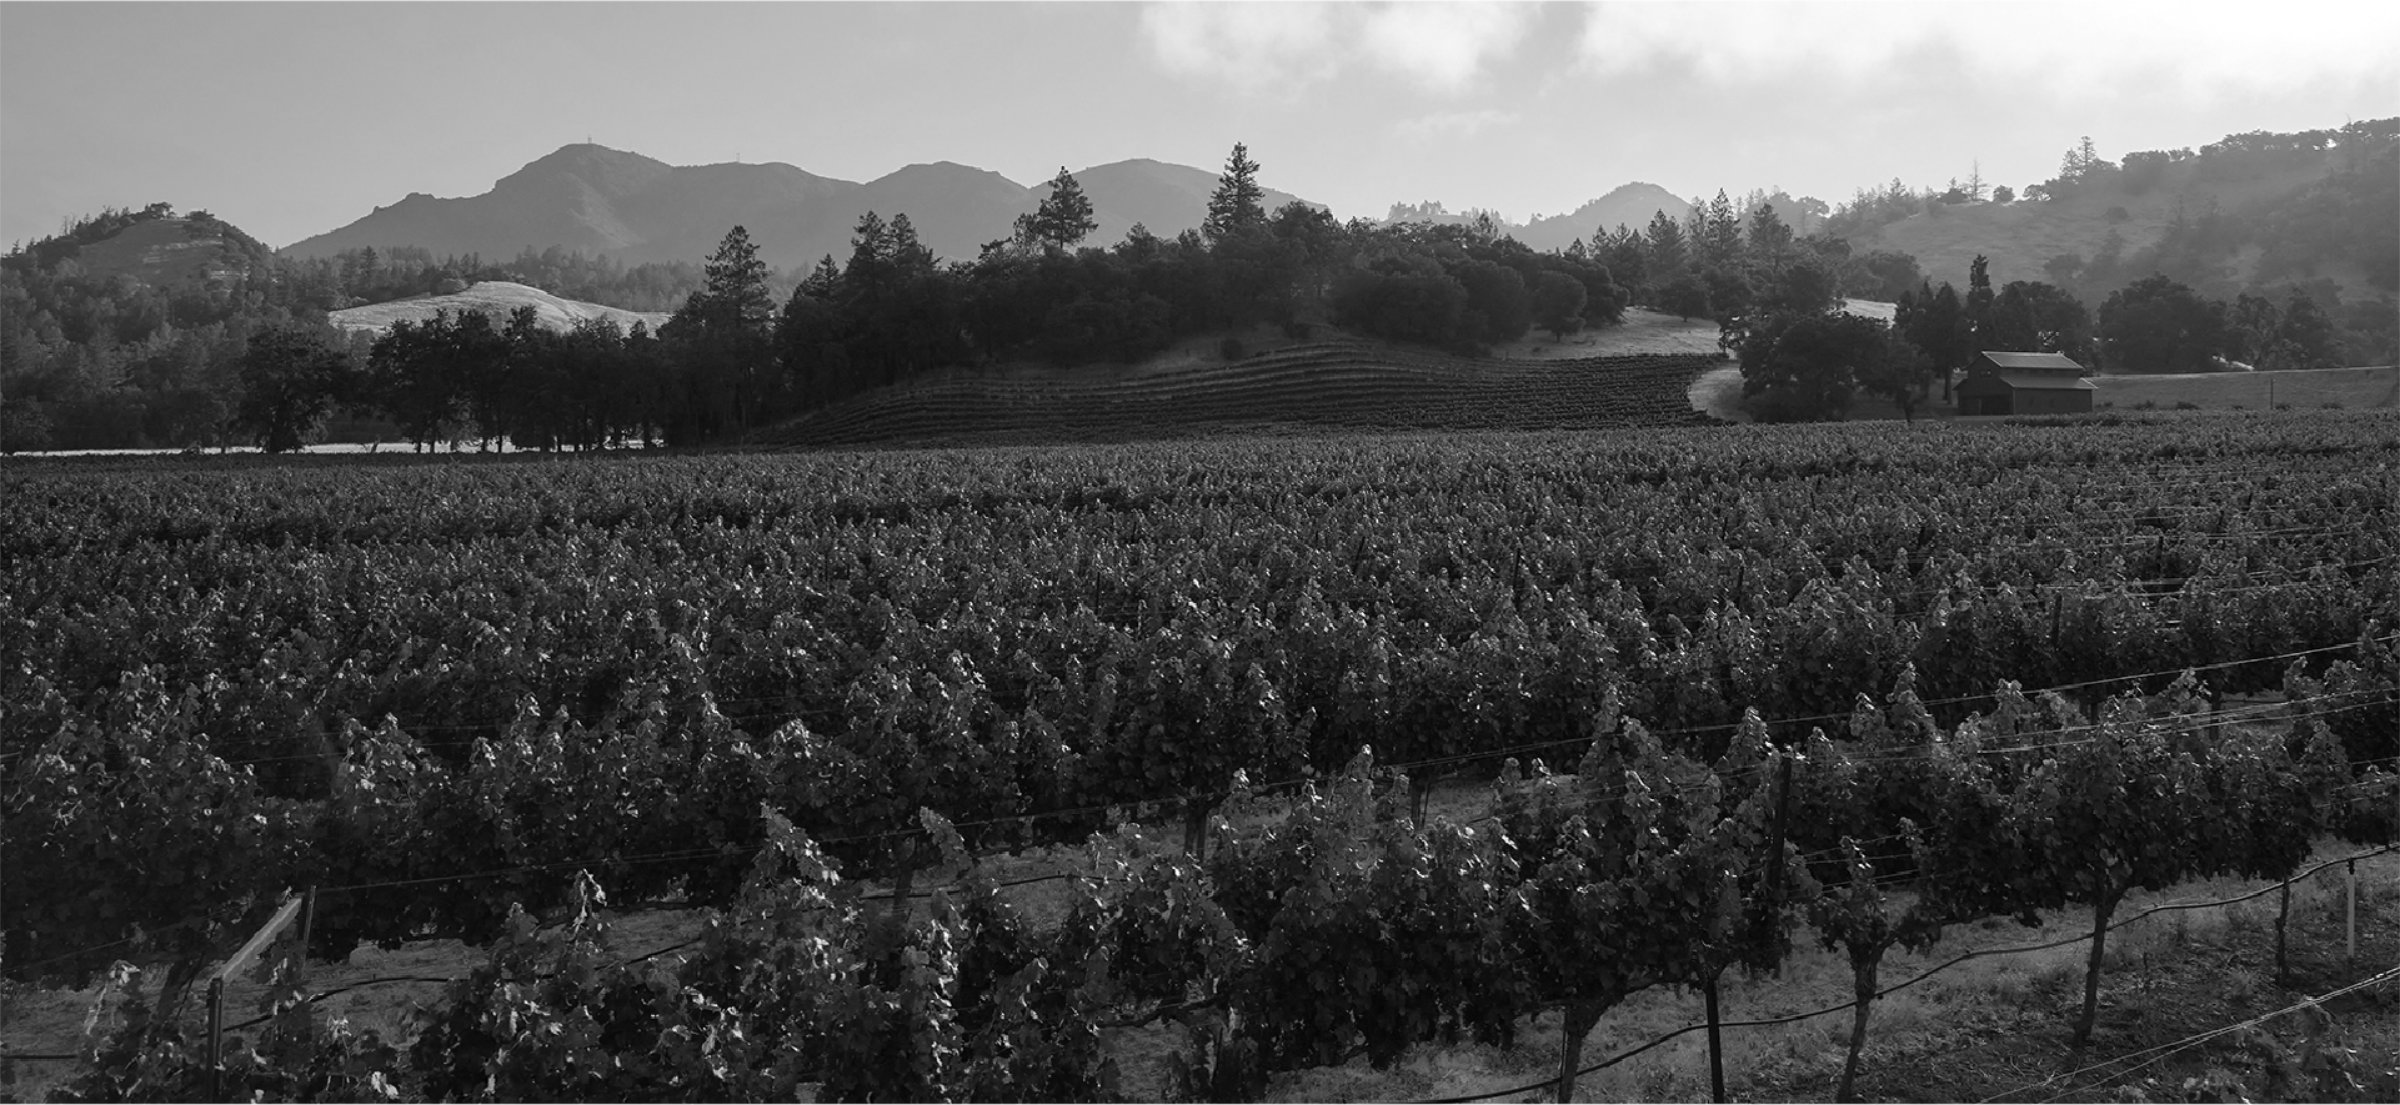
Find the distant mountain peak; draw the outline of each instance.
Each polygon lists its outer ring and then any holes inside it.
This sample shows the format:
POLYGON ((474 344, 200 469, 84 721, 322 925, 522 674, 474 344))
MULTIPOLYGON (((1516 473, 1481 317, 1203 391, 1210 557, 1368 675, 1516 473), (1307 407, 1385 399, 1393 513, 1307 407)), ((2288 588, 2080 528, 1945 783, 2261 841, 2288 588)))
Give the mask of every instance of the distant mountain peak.
MULTIPOLYGON (((856 223, 871 210, 887 221, 906 213, 922 242, 940 258, 973 259, 984 243, 1008 234, 1017 215, 1032 211, 1048 192, 1048 174, 1038 185, 1024 185, 997 172, 948 160, 913 163, 863 184, 823 177, 783 162, 727 162, 682 167, 593 143, 573 143, 529 162, 478 196, 442 200, 418 193, 335 230, 286 246, 285 254, 309 259, 363 247, 418 246, 436 254, 506 257, 551 247, 635 263, 703 260, 734 224, 748 227, 765 263, 785 271, 805 268, 823 255, 847 256, 856 223)), ((1100 224, 1091 244, 1111 244, 1137 221, 1164 237, 1200 226, 1216 173, 1149 159, 1132 159, 1088 170, 1084 184, 1100 224)), ((1269 189, 1269 208, 1297 198, 1269 189)))

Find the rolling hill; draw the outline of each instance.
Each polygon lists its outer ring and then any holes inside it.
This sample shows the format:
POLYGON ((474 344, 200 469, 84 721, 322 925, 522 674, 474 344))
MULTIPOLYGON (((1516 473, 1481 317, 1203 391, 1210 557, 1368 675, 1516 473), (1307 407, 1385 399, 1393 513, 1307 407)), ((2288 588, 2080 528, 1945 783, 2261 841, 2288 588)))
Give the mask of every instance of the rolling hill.
POLYGON ((184 283, 238 280, 264 264, 268 256, 265 247, 238 229, 200 212, 190 216, 140 217, 109 227, 96 240, 82 241, 69 237, 44 240, 30 250, 32 262, 41 268, 70 260, 87 280, 101 281, 123 276, 160 289, 184 283))
POLYGON ((1588 201, 1569 214, 1537 218, 1511 231, 1519 241, 1537 250, 1563 249, 1579 238, 1590 240, 1598 231, 1624 226, 1637 232, 1645 228, 1656 214, 1662 211, 1679 222, 1689 217, 1691 204, 1660 186, 1645 182, 1634 182, 1619 186, 1600 198, 1588 201))
POLYGON ((328 312, 327 321, 342 330, 382 333, 402 319, 422 323, 441 311, 456 315, 473 312, 485 313, 496 326, 504 325, 512 311, 528 305, 535 309, 538 321, 547 329, 563 333, 584 320, 606 320, 628 330, 638 321, 654 331, 671 316, 664 313, 644 313, 564 299, 534 287, 505 281, 483 281, 457 293, 416 297, 328 312))
MULTIPOLYGON (((629 263, 703 260, 734 224, 748 227, 764 261, 776 269, 801 270, 826 255, 845 258, 853 229, 863 214, 908 215, 921 241, 939 257, 972 260, 985 242, 1007 236, 1017 215, 1032 211, 1048 193, 1047 181, 1029 187, 987 170, 946 162, 911 165, 864 184, 820 176, 784 163, 674 166, 641 155, 591 144, 565 146, 503 178, 482 195, 449 199, 416 193, 340 228, 289 245, 281 252, 295 258, 329 257, 345 249, 419 246, 439 256, 477 254, 494 260, 552 246, 629 263)), ((1217 178, 1213 172, 1146 159, 1090 167, 1075 174, 1096 209, 1095 244, 1117 241, 1137 221, 1162 237, 1198 227, 1217 178)), ((1265 203, 1271 209, 1298 197, 1268 189, 1265 203)))
POLYGON ((2345 150, 2296 151, 2231 165, 2207 155, 2170 164, 2147 176, 2111 171, 2095 186, 2043 202, 1928 204, 1924 212, 1848 237, 1855 254, 1882 248, 1914 255, 1929 278, 1963 285, 1973 256, 1984 253, 1995 286, 2017 280, 2058 281, 2044 266, 2064 253, 2096 262, 2116 240, 2126 267, 2099 285, 2081 288, 2090 300, 2157 267, 2210 295, 2226 298, 2250 284, 2282 278, 2330 278, 2347 297, 2373 296, 2390 277, 2388 256, 2377 266, 2361 265, 2332 243, 2361 237, 2389 241, 2396 237, 2388 163, 2343 177, 2345 150), (2270 272, 2261 245, 2283 238, 2301 260, 2270 272), (2183 239, 2163 256, 2151 255, 2180 223, 2183 239), (2365 192, 2379 180, 2382 195, 2365 192))
POLYGON ((871 392, 751 436, 749 444, 768 447, 831 448, 1104 442, 1239 434, 1364 430, 1545 429, 1687 425, 1713 422, 1692 408, 1687 389, 1701 372, 1720 363, 1716 357, 1692 354, 1640 354, 1522 361, 1459 357, 1370 341, 1338 339, 1301 342, 1227 361, 1196 341, 1141 366, 1114 369, 954 371, 871 392))

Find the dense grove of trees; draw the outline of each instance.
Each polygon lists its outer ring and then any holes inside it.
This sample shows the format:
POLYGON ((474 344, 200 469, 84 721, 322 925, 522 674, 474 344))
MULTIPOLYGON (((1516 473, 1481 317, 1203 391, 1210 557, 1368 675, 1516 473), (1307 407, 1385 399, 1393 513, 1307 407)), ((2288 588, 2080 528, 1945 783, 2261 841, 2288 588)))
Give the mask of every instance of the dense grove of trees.
POLYGON ((1811 312, 1829 307, 1840 294, 1884 299, 1919 280, 1915 260, 1887 252, 1853 256, 1848 243, 1826 234, 1798 235, 1770 202, 1743 209, 1721 189, 1712 200, 1695 201, 1690 219, 1677 220, 1659 211, 1643 229, 1621 225, 1594 235, 1588 256, 1609 269, 1628 290, 1634 303, 1688 319, 1707 317, 1726 323, 1760 310, 1811 312))

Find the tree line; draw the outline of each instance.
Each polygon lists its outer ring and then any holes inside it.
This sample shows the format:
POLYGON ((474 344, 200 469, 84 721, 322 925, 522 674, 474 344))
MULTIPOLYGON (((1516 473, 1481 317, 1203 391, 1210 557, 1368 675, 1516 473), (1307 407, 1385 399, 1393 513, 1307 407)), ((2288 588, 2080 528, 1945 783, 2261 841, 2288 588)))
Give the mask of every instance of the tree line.
MULTIPOLYGON (((157 283, 96 269, 88 250, 138 224, 178 218, 171 204, 158 203, 139 209, 109 209, 68 224, 56 235, 14 247, 0 262, 0 449, 216 446, 244 439, 257 428, 237 416, 246 404, 277 401, 249 393, 244 357, 254 338, 272 330, 298 330, 363 367, 369 350, 361 340, 322 324, 326 313, 362 304, 459 291, 478 281, 509 279, 564 296, 634 310, 670 310, 701 285, 701 266, 690 262, 632 264, 550 248, 494 264, 477 255, 438 257, 421 247, 347 250, 328 258, 286 259, 205 210, 179 216, 186 240, 217 243, 219 268, 210 276, 157 283)), ((365 439, 388 429, 370 408, 345 401, 325 405, 322 432, 336 440, 365 439)))
MULTIPOLYGON (((98 365, 83 360, 91 333, 65 329, 80 314, 46 305, 90 300, 72 267, 12 263, 11 337, 41 345, 40 368, 13 374, 1 446, 258 443, 272 450, 295 448, 347 417, 419 444, 467 440, 538 449, 717 442, 853 395, 937 370, 1033 359, 1061 365, 1138 360, 1194 333, 1270 326, 1295 339, 1328 322, 1384 337, 1470 351, 1521 338, 1537 323, 1557 335, 1618 321, 1630 295, 1580 249, 1543 255, 1477 227, 1380 226, 1295 203, 1268 213, 1254 162, 1236 145, 1200 228, 1166 239, 1138 225, 1114 247, 1084 246, 1095 225, 1090 201, 1063 168, 1044 202, 971 262, 940 264, 904 214, 862 216, 845 261, 829 256, 789 285, 761 261, 745 227, 728 232, 669 321, 654 332, 595 323, 553 334, 526 312, 507 319, 442 315, 368 339, 327 327, 322 313, 354 298, 451 290, 460 270, 417 251, 361 252, 254 275, 242 288, 179 289, 157 295, 218 295, 212 312, 188 312, 202 334, 129 323, 98 365), (124 369, 160 347, 182 356, 142 389, 124 369), (169 416, 188 392, 189 415, 169 416)), ((530 250, 516 265, 623 281, 636 271, 530 250)), ((120 279, 97 299, 137 294, 120 279)))

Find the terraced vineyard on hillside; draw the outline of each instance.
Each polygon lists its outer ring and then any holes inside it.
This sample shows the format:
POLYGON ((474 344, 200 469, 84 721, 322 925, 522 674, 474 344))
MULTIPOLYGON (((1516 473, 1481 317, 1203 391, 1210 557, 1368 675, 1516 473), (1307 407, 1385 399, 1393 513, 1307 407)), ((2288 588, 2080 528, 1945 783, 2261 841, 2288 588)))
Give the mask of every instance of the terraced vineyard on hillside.
POLYGON ((1352 340, 1308 343, 1235 361, 1136 376, 1070 380, 955 376, 882 389, 763 432, 753 442, 778 446, 835 447, 874 444, 1010 444, 1174 438, 1270 424, 1356 428, 1431 429, 1530 429, 1688 425, 1713 421, 1692 409, 1686 393, 1690 380, 1719 361, 1705 356, 1649 354, 1538 362, 1455 357, 1352 340))

